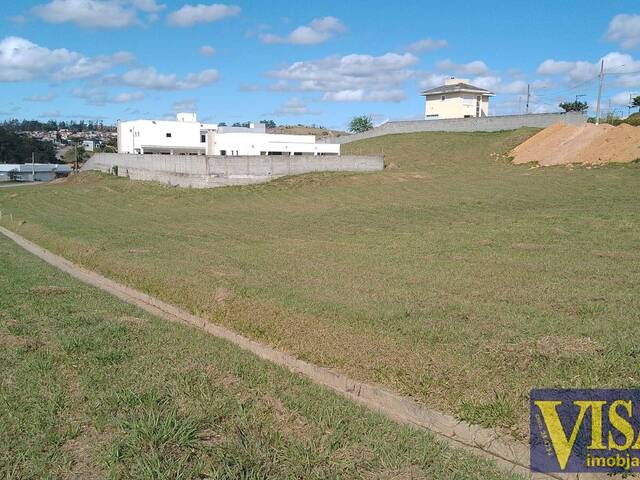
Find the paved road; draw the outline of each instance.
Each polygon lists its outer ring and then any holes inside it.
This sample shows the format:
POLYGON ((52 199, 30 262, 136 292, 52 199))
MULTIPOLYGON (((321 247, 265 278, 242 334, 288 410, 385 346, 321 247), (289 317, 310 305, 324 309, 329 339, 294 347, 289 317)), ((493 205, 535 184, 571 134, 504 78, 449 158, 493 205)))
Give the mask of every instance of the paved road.
POLYGON ((0 188, 9 188, 16 187, 29 186, 33 186, 40 185, 48 183, 49 182, 9 182, 11 183, 3 184, 5 183, 0 183, 0 188))

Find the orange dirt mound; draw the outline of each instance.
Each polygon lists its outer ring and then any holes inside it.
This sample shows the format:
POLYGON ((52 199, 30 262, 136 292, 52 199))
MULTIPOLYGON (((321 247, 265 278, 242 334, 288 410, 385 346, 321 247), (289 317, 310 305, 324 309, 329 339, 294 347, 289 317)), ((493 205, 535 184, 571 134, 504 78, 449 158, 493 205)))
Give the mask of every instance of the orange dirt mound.
POLYGON ((596 164, 615 162, 627 163, 640 158, 640 127, 635 127, 625 124, 617 126, 588 124, 577 126, 561 124, 556 124, 546 128, 530 138, 512 150, 508 155, 513 157, 513 163, 520 164, 535 162, 543 166, 579 163, 596 164))

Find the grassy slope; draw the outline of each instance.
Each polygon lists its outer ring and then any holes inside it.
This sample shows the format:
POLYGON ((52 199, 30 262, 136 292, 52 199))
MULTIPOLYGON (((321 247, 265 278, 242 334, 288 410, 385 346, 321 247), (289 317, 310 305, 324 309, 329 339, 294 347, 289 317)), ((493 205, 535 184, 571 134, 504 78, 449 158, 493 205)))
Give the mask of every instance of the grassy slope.
POLYGON ((637 384, 640 373, 634 331, 638 331, 640 267, 638 193, 639 165, 598 168, 518 168, 492 154, 507 151, 532 133, 524 130, 515 132, 461 134, 429 133, 381 137, 346 146, 344 151, 362 153, 383 151, 393 168, 372 175, 328 174, 285 179, 267 185, 200 191, 192 191, 89 175, 69 184, 0 192, 1 222, 50 249, 84 265, 316 363, 335 367, 356 377, 380 383, 470 421, 486 425, 500 425, 524 436, 527 429, 527 393, 532 386, 627 386, 637 384), (234 298, 221 305, 218 300, 228 290, 234 298))
POLYGON ((0 239, 0 374, 0 477, 5 478, 229 478, 392 478, 506 478, 489 465, 434 441, 428 434, 397 425, 281 369, 266 364, 228 344, 192 329, 158 320, 74 280, 19 249, 5 239, 0 239))

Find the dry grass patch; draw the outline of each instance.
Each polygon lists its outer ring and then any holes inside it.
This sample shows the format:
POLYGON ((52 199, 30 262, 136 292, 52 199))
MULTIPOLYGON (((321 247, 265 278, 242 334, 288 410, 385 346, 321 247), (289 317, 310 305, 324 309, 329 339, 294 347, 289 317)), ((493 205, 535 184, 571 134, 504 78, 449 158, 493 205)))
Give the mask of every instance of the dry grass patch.
POLYGON ((261 415, 269 415, 273 420, 275 428, 277 431, 286 436, 307 443, 319 433, 316 427, 312 426, 305 418, 297 412, 285 406, 281 399, 271 394, 267 394, 258 399, 255 406, 261 415))
POLYGON ((4 348, 18 348, 24 351, 34 351, 39 349, 45 346, 45 342, 35 338, 27 336, 19 336, 8 334, 9 333, 0 332, 0 345, 4 348))
POLYGON ((569 358, 585 355, 590 355, 603 352, 605 348, 602 344, 588 337, 566 336, 545 336, 534 342, 534 351, 540 354, 548 357, 569 358))
POLYGON ((121 322, 125 323, 130 325, 139 326, 146 324, 148 321, 148 319, 144 318, 127 315, 123 315, 123 316, 118 317, 118 321, 121 322))
POLYGON ((232 300, 234 296, 233 292, 229 289, 224 287, 217 287, 213 294, 213 299, 215 303, 222 304, 232 300))
POLYGON ((70 293, 71 289, 67 287, 53 286, 37 286, 39 287, 34 287, 29 290, 32 294, 43 296, 60 295, 64 295, 70 293))
POLYGON ((72 464, 68 472, 63 475, 63 478, 71 480, 72 479, 92 480, 102 478, 104 478, 104 474, 96 463, 96 452, 99 452, 101 448, 104 448, 105 438, 91 425, 83 426, 78 436, 65 442, 62 449, 71 459, 72 464))

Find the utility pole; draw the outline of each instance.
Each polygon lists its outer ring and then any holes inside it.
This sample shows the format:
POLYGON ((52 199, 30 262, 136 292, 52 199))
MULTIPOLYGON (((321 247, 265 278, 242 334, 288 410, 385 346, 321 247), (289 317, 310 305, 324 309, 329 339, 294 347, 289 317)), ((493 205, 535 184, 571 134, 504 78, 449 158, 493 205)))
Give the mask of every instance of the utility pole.
POLYGON ((527 93, 526 110, 526 114, 530 113, 529 112, 530 94, 530 84, 528 84, 527 87, 527 93))
POLYGON ((594 124, 599 125, 600 118, 601 100, 602 92, 603 88, 604 74, 604 60, 601 60, 601 65, 599 77, 599 87, 596 108, 596 120, 594 124))

